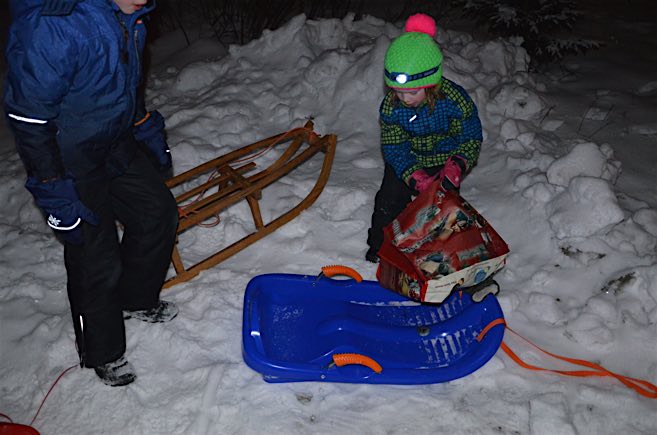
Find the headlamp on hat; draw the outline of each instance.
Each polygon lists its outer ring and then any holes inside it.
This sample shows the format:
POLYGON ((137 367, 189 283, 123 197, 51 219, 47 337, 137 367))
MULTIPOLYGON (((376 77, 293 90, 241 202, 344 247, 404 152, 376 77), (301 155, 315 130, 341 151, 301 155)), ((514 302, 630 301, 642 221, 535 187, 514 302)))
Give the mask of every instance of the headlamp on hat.
POLYGON ((386 69, 385 74, 388 79, 399 84, 405 84, 412 81, 419 80, 434 74, 440 70, 440 65, 425 71, 415 74, 410 75, 405 73, 395 72, 391 72, 386 69))

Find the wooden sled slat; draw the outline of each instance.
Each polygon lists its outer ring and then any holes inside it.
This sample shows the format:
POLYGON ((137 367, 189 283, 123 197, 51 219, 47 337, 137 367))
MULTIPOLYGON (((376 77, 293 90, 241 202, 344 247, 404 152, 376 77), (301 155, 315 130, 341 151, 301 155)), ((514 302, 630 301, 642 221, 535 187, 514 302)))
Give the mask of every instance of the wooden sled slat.
MULTIPOLYGON (((176 199, 177 203, 181 203, 188 199, 189 199, 206 191, 213 187, 218 186, 228 181, 228 176, 225 175, 217 177, 211 179, 199 186, 183 193, 177 196, 176 199)), ((249 171, 256 167, 255 163, 251 162, 241 167, 235 169, 236 172, 241 173, 249 171)))
POLYGON ((186 267, 176 244, 172 254, 172 263, 176 274, 164 283, 164 289, 196 277, 200 272, 216 265, 270 234, 299 215, 304 210, 312 205, 322 192, 329 178, 335 153, 337 137, 331 134, 320 137, 313 131, 313 123, 309 120, 304 127, 274 136, 236 150, 193 168, 167 181, 167 187, 173 188, 199 178, 213 171, 218 171, 218 176, 176 196, 180 211, 179 234, 207 220, 217 216, 221 211, 243 200, 247 200, 256 230, 248 235, 191 266, 186 267), (291 209, 268 223, 263 222, 259 203, 264 189, 307 161, 320 152, 324 152, 324 158, 321 170, 315 184, 307 196, 291 209), (243 158, 287 142, 291 142, 274 163, 261 171, 249 176, 255 167, 254 162, 232 167, 243 158), (207 192, 212 189, 217 191, 188 205, 183 203, 189 199, 207 192), (302 150, 304 144, 308 145, 302 150))

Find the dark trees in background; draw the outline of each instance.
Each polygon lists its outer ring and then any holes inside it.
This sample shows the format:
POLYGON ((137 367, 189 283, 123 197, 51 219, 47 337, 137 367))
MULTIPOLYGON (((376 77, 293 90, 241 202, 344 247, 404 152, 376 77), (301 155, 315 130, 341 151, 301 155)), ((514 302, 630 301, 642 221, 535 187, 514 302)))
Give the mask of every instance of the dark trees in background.
POLYGON ((211 30, 223 44, 244 44, 260 36, 265 29, 276 29, 295 16, 304 12, 309 19, 330 18, 342 18, 349 12, 355 13, 357 20, 364 14, 370 14, 391 22, 399 22, 414 13, 422 12, 432 16, 441 24, 452 17, 461 16, 472 20, 473 28, 484 29, 491 35, 498 37, 521 37, 534 66, 561 59, 564 55, 583 52, 600 46, 599 42, 574 36, 573 29, 581 13, 575 9, 576 0, 336 0, 158 0, 158 7, 154 23, 162 32, 180 27, 189 43, 203 31, 211 30))
POLYGON ((358 0, 177 0, 159 0, 155 16, 156 29, 167 31, 179 28, 184 32, 189 43, 200 29, 210 29, 222 43, 233 43, 244 44, 261 35, 263 30, 278 28, 294 16, 303 13, 310 19, 329 18, 342 18, 351 11, 358 20, 363 14, 370 14, 391 22, 403 20, 413 13, 423 12, 438 18, 443 16, 452 0, 408 0, 402 1, 358 0))
POLYGON ((491 35, 503 37, 522 37, 523 41, 522 45, 527 51, 531 58, 532 66, 559 60, 565 55, 581 53, 600 46, 600 42, 575 36, 573 32, 574 27, 581 14, 576 8, 576 1, 572 0, 455 0, 454 3, 460 7, 464 15, 473 19, 477 25, 484 26, 491 35))

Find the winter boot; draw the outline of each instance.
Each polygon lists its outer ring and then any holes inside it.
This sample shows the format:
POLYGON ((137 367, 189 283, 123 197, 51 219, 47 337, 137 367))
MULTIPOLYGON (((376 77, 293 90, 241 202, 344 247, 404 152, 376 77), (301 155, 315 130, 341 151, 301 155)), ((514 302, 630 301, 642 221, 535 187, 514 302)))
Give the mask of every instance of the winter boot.
POLYGON ((134 318, 146 322, 153 323, 168 322, 177 316, 179 310, 175 303, 168 301, 160 300, 157 306, 153 308, 144 310, 124 311, 124 319, 134 318))
POLYGON ((134 368, 131 363, 128 362, 124 355, 119 358, 119 359, 94 368, 97 375, 106 385, 113 386, 123 386, 132 383, 136 378, 136 374, 134 368))
POLYGON ((379 262, 378 249, 377 249, 370 247, 367 252, 365 256, 365 259, 369 262, 373 263, 377 263, 379 262))
POLYGON ((488 294, 497 295, 500 290, 499 284, 491 278, 489 278, 474 286, 461 288, 462 291, 471 295, 473 302, 477 303, 482 301, 488 294))

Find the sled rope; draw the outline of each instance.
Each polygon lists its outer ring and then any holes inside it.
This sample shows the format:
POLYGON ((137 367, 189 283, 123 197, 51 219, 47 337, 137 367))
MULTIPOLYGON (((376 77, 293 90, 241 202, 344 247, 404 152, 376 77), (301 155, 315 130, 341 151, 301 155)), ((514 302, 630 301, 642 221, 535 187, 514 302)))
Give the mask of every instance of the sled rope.
MULTIPOLYGON (((234 164, 250 162, 264 155, 281 142, 298 133, 307 132, 310 141, 316 140, 318 137, 312 128, 304 127, 298 127, 284 133, 269 145, 258 152, 240 159, 230 162, 234 164)), ((184 205, 178 207, 178 213, 180 218, 191 216, 197 212, 195 211, 187 211, 187 209, 200 201, 205 195, 210 188, 208 188, 199 193, 193 200, 184 205)), ((220 216, 217 214, 212 222, 208 223, 199 223, 198 226, 208 228, 216 226, 220 223, 220 216)), ((216 178, 220 175, 219 169, 214 169, 207 179, 206 183, 216 178)))
POLYGON ((502 325, 509 331, 526 342, 539 351, 556 359, 591 369, 592 370, 561 370, 549 369, 532 365, 524 361, 503 341, 501 345, 502 350, 515 362, 523 368, 534 371, 542 371, 565 376, 582 377, 611 377, 616 379, 622 383, 628 388, 635 390, 639 394, 648 398, 657 399, 657 386, 644 380, 633 378, 615 373, 599 365, 589 361, 561 356, 545 350, 513 330, 506 323, 503 318, 498 318, 488 324, 477 337, 477 341, 482 341, 486 334, 495 326, 502 325))
POLYGON ((33 425, 39 414, 46 400, 54 388, 63 376, 67 374, 70 371, 74 369, 79 365, 77 364, 74 365, 64 370, 57 378, 51 386, 47 393, 43 399, 36 413, 32 419, 29 425, 33 425))
POLYGON ((311 141, 318 137, 316 133, 311 129, 307 127, 298 127, 284 133, 281 137, 272 142, 273 143, 264 148, 260 151, 244 158, 233 161, 233 163, 242 163, 249 162, 265 154, 282 141, 287 139, 291 136, 300 133, 305 132, 309 134, 309 140, 311 141))
MULTIPOLYGON (((77 363, 61 372, 60 374, 50 387, 48 391, 42 400, 34 416, 30 422, 28 426, 33 430, 32 426, 40 413, 43 406, 56 385, 61 379, 65 375, 72 370, 78 367, 77 363)), ((11 425, 18 425, 7 415, 0 412, 0 417, 7 419, 11 425)), ((8 433, 12 433, 10 428, 10 432, 0 431, 3 434, 8 433)), ((24 427, 22 424, 18 426, 24 427)))
MULTIPOLYGON (((178 210, 179 218, 187 217, 192 215, 196 213, 196 211, 187 211, 188 207, 195 204, 202 199, 205 195, 209 188, 199 193, 193 200, 182 206, 178 206, 178 210)), ((220 218, 218 214, 216 214, 212 222, 208 223, 199 223, 198 226, 208 228, 214 227, 220 223, 220 218)), ((208 177, 206 183, 216 178, 220 175, 218 169, 214 169, 208 177)))

